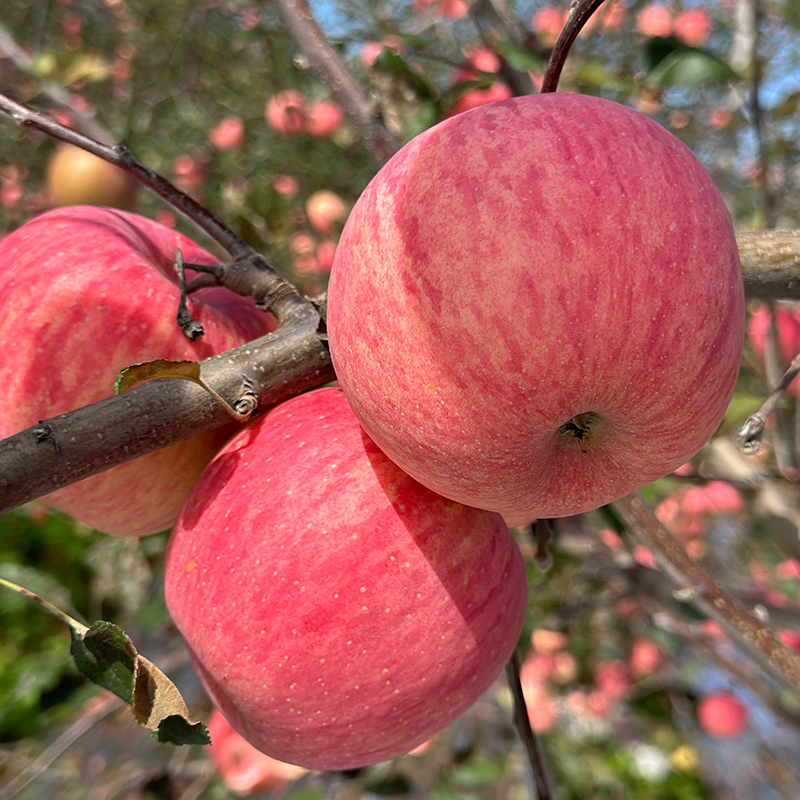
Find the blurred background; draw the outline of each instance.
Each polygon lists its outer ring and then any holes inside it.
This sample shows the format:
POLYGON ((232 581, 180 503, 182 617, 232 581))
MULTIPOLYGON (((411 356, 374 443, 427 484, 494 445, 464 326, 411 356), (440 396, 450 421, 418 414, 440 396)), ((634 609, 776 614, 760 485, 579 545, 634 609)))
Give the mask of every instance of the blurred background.
MULTIPOLYGON (((102 141, 126 143, 141 160, 206 205, 309 295, 324 291, 339 233, 352 205, 380 165, 271 4, 236 0, 3 0, 0 10, 0 91, 102 141)), ((614 518, 603 509, 556 523, 552 568, 540 573, 530 530, 515 532, 530 566, 530 611, 521 644, 522 678, 533 726, 540 733, 557 798, 800 798, 800 699, 780 689, 711 622, 692 609, 657 568, 651 553, 628 542, 614 518)), ((214 749, 157 745, 116 699, 83 680, 71 662, 67 629, 29 602, 0 588, 0 799, 219 799, 235 795, 305 798, 417 797, 450 798, 535 798, 529 767, 511 721, 511 697, 502 678, 467 715, 414 754, 351 774, 309 774, 271 762, 248 748, 217 719, 214 749)), ((573 48, 559 86, 628 104, 659 121, 695 151, 720 188, 738 229, 799 228, 800 2, 755 0, 638 2, 606 1, 573 48)), ((665 525, 719 582, 758 613, 786 644, 800 651, 800 509, 795 381, 771 426, 768 445, 747 458, 736 447, 735 434, 800 348, 800 309, 794 304, 750 301, 748 337, 737 391, 717 438, 689 464, 643 491, 665 525)), ((507 0, 342 0, 310 4, 321 27, 400 143, 447 117, 490 101, 538 90, 547 58, 567 15, 567 5, 507 0)), ((212 713, 164 607, 160 579, 167 534, 132 540, 103 536, 35 502, 0 518, 0 576, 24 585, 81 619, 109 619, 127 628, 140 650, 175 679, 195 715, 208 719, 212 713)), ((131 209, 208 242, 160 200, 103 165, 0 118, 0 237, 51 206, 93 203, 131 209)))

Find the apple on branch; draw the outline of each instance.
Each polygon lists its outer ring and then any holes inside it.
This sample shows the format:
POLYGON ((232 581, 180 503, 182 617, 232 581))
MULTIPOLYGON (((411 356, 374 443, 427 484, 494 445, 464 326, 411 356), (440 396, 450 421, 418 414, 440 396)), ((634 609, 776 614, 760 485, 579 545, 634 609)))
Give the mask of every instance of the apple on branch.
POLYGON ((512 523, 570 515, 596 508, 648 484, 689 460, 708 440, 721 421, 734 388, 742 352, 745 317, 742 279, 731 219, 711 178, 684 144, 647 117, 611 101, 571 94, 544 94, 493 103, 446 120, 412 140, 373 179, 348 217, 334 260, 329 288, 327 320, 332 361, 348 402, 366 431, 394 462, 427 487, 453 500, 502 513, 512 523))
MULTIPOLYGON (((186 263, 211 264, 218 260, 179 233, 132 213, 88 206, 56 209, 33 219, 0 242, 0 340, 5 344, 0 369, 0 439, 11 435, 43 420, 113 395, 116 376, 127 366, 157 359, 200 361, 266 334, 276 326, 272 317, 256 309, 252 302, 221 288, 205 288, 189 296, 189 305, 195 319, 205 327, 205 337, 191 344, 175 322, 180 297, 179 280, 172 266, 179 248, 186 263)), ((170 528, 200 471, 238 427, 232 425, 197 436, 68 486, 46 497, 48 502, 88 525, 114 535, 141 536, 170 528)))
POLYGON ((138 183, 133 177, 120 168, 72 144, 62 143, 57 148, 48 165, 46 179, 48 196, 51 206, 62 207, 82 205, 110 206, 126 210, 133 210, 138 183))
POLYGON ((311 769, 336 770, 360 767, 404 754, 430 738, 469 708, 496 678, 515 647, 525 618, 527 594, 525 567, 515 542, 499 515, 454 503, 425 489, 393 464, 364 433, 338 388, 324 388, 289 400, 233 439, 211 462, 191 493, 172 532, 165 567, 165 598, 171 615, 190 648, 196 668, 213 701, 236 731, 266 755, 311 769))

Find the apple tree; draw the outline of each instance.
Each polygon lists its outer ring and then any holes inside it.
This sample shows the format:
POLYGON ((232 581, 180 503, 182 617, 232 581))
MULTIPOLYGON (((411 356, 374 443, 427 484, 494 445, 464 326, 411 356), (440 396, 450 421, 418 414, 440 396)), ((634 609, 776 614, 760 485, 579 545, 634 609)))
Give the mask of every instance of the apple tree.
MULTIPOLYGON (((796 12, 790 3, 513 3, 502 0, 424 0, 340 3, 113 0, 43 4, 6 0, 0 30, 0 106, 6 114, 0 146, 0 336, 4 349, 0 411, 0 631, 0 798, 93 796, 220 797, 225 791, 325 795, 743 797, 797 794, 800 565, 795 360, 800 344, 798 309, 796 12), (570 486, 549 463, 545 504, 491 502, 510 493, 516 456, 503 437, 539 378, 561 366, 560 392, 588 349, 589 333, 610 343, 609 363, 630 378, 580 369, 592 403, 635 385, 636 405, 617 414, 623 428, 646 406, 659 414, 570 486), (577 109, 552 127, 566 144, 530 154, 532 118, 519 130, 497 121, 501 111, 543 102, 577 109), (549 306, 528 308, 548 282, 512 284, 491 259, 514 249, 548 255, 555 287, 549 306), (435 366, 455 357, 462 385, 435 414, 410 392, 428 367, 435 341, 435 366), (651 235, 647 258, 591 291, 590 264, 651 235), (557 212, 537 228, 519 195, 536 166, 557 212), (503 157, 470 174, 483 133, 463 120, 490 120, 502 130, 503 157), (705 416, 709 418, 685 454, 648 471, 647 457, 705 416), (691 160, 631 159, 651 133, 689 146, 691 160), (437 283, 402 260, 410 248, 435 239, 437 283), (565 498, 620 473, 640 477, 575 508, 565 498), (364 188, 401 147, 412 140, 420 154, 379 175, 387 189, 364 188), (535 369, 515 371, 547 335, 556 341, 535 369), (462 177, 486 211, 471 218, 464 187, 437 205, 462 177), (657 337, 648 326, 679 295, 682 317, 670 316, 657 337), (621 200, 643 188, 657 199, 637 214, 621 200), (684 276, 679 285, 647 269, 661 257, 684 276), (584 310, 554 334, 553 321, 573 299, 584 310), (739 252, 747 317, 730 275, 739 252), (362 681, 359 658, 382 670, 374 685, 362 681), (372 302, 376 310, 354 334, 347 325, 372 302), (451 485, 477 476, 477 493, 459 495, 451 485), (415 281, 425 288, 403 306, 398 292, 415 281), (590 139, 602 145, 591 159, 580 154, 590 139)), ((581 457, 607 434, 611 417, 583 405, 566 413, 560 429, 581 457)), ((445 371, 422 385, 435 403, 445 371)))

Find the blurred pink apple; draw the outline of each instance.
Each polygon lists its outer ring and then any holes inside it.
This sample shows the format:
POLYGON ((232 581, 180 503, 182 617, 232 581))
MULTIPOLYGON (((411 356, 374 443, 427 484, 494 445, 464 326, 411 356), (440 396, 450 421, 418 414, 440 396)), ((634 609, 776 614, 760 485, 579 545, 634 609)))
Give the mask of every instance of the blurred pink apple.
POLYGON ((194 195, 199 194, 205 185, 207 175, 206 164, 187 154, 176 156, 172 164, 172 177, 174 184, 189 194, 194 195))
POLYGON ((404 44, 401 39, 394 37, 388 37, 381 41, 367 41, 362 44, 361 53, 361 59, 365 66, 369 67, 373 66, 377 58, 384 49, 388 49, 397 54, 404 52, 404 44))
POLYGON ((653 674, 659 670, 664 660, 664 655, 661 649, 653 642, 650 639, 639 637, 632 641, 629 657, 629 664, 631 673, 633 677, 639 679, 647 677, 653 674))
POLYGON ((638 12, 635 23, 635 28, 640 32, 647 36, 654 37, 668 37, 672 31, 673 27, 672 13, 668 8, 660 3, 652 3, 647 5, 638 12))
POLYGON ((680 13, 676 16, 673 27, 673 32, 676 38, 684 44, 691 47, 700 47, 708 41, 712 27, 712 19, 710 14, 707 10, 700 8, 695 8, 680 13))
POLYGON ((395 466, 362 431, 339 389, 327 388, 304 394, 281 405, 232 440, 205 470, 171 535, 165 570, 166 602, 173 620, 186 640, 201 678, 213 701, 234 728, 258 749, 278 759, 313 769, 337 770, 359 767, 405 754, 448 725, 492 685, 518 641, 527 606, 526 566, 501 516, 454 503, 425 489, 395 466))
POLYGON ((395 463, 433 490, 459 502, 496 511, 515 519, 564 516, 591 510, 645 485, 688 461, 709 439, 724 415, 738 375, 744 328, 744 296, 736 242, 728 210, 709 176, 687 148, 655 122, 623 106, 584 95, 554 93, 493 103, 441 122, 406 145, 371 182, 348 217, 336 253, 328 294, 328 334, 335 371, 349 402, 367 432, 395 463))
POLYGON ((270 98, 266 106, 265 113, 267 124, 280 135, 286 137, 302 133, 305 128, 306 98, 298 91, 289 89, 282 91, 270 98))
POLYGON ((276 175, 273 181, 273 189, 279 194, 286 197, 292 197, 296 195, 298 191, 298 183, 296 179, 288 174, 280 174, 276 175))
POLYGON ((214 709, 207 723, 212 743, 207 752, 226 785, 235 793, 243 795, 255 792, 278 792, 290 783, 308 772, 305 768, 284 763, 262 753, 255 748, 233 729, 218 710, 214 709))
POLYGON ((414 0, 413 5, 414 10, 418 12, 426 10, 433 7, 439 15, 444 19, 457 20, 464 18, 469 11, 469 0, 414 0))
POLYGON ((731 692, 717 692, 704 697, 698 702, 697 713, 699 723, 703 730, 710 736, 721 739, 730 739, 739 737, 748 727, 748 714, 744 704, 731 692))
POLYGON ((566 9, 553 6, 543 6, 536 11, 531 20, 531 28, 538 36, 543 45, 547 47, 552 47, 555 43, 562 29, 568 18, 569 14, 566 9))
POLYGON ((505 83, 495 83, 485 89, 478 88, 467 90, 456 102, 449 110, 447 116, 452 117, 467 111, 495 102, 508 99, 512 96, 512 92, 505 83))
POLYGON ((347 208, 341 197, 332 191, 323 189, 315 192, 309 197, 305 204, 306 214, 310 225, 318 234, 325 235, 330 233, 336 223, 344 220, 347 215, 347 208))
POLYGON ((307 104, 305 112, 305 129, 308 134, 317 139, 330 139, 341 126, 344 118, 344 113, 340 106, 329 102, 316 102, 307 104))
POLYGON ((244 139, 245 133, 244 124, 241 118, 237 116, 231 116, 225 118, 209 131, 208 138, 209 143, 218 150, 224 151, 240 149, 244 144, 244 139))

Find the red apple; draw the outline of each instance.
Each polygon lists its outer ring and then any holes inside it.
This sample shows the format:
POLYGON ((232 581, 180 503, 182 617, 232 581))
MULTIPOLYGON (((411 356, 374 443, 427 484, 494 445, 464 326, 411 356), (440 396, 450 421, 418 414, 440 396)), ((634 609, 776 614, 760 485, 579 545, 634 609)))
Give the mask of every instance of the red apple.
MULTIPOLYGON (((175 324, 179 295, 178 279, 171 265, 179 247, 187 263, 215 263, 214 257, 175 231, 127 212, 91 207, 76 207, 49 211, 24 225, 0 242, 0 341, 4 342, 0 368, 0 439, 48 418, 113 395, 116 374, 129 365, 155 359, 201 360, 265 334, 275 326, 272 318, 255 309, 254 304, 223 289, 204 289, 192 295, 189 302, 195 318, 205 326, 205 338, 191 344, 175 324)), ((190 488, 210 459, 236 428, 226 426, 127 463, 51 494, 46 500, 92 527, 118 535, 140 536, 165 529, 173 523, 190 488)))
POLYGON ((596 97, 549 93, 494 103, 446 120, 410 142, 373 179, 347 219, 332 268, 327 317, 331 353, 339 381, 361 425, 394 462, 430 489, 459 502, 496 511, 513 520, 566 516, 596 508, 665 475, 690 459, 715 431, 727 407, 738 372, 744 334, 744 298, 737 248, 730 217, 714 184, 690 151, 657 123, 628 108, 596 97))
POLYGON ((208 750, 208 754, 228 787, 238 794, 248 794, 255 791, 274 792, 280 791, 292 781, 308 772, 303 768, 281 762, 262 753, 255 748, 233 729, 220 712, 215 709, 209 718, 208 728, 211 739, 211 745, 208 750))
POLYGON ((748 725, 748 715, 747 710, 743 704, 734 694, 727 692, 718 692, 704 697, 699 701, 697 710, 698 720, 705 733, 715 738, 726 739, 736 738, 744 732, 748 725))
POLYGON ((81 205, 110 206, 130 210, 134 207, 137 184, 136 180, 121 169, 82 149, 70 144, 60 144, 56 150, 48 165, 46 181, 48 195, 51 206, 59 207, 81 205))
POLYGON ((166 560, 165 590, 168 609, 188 645, 201 678, 213 701, 236 730, 262 752, 283 761, 322 771, 355 768, 405 754, 448 725, 492 684, 517 642, 526 610, 526 573, 518 548, 499 515, 456 504, 425 489, 395 466, 362 431, 339 389, 329 387, 294 398, 233 439, 210 464, 192 492, 173 531, 166 560))

